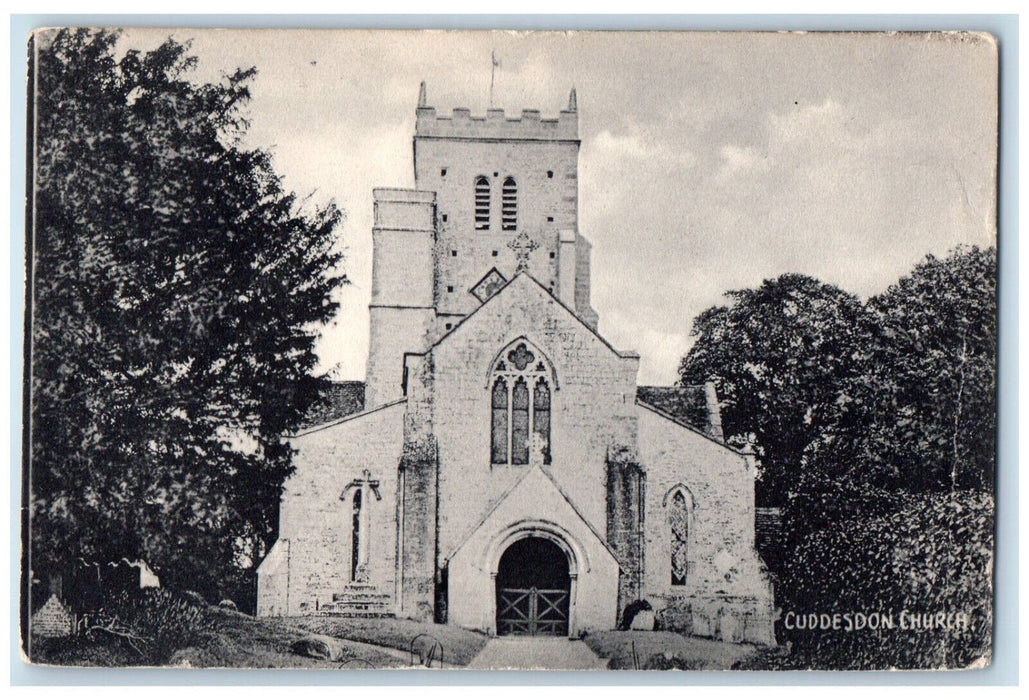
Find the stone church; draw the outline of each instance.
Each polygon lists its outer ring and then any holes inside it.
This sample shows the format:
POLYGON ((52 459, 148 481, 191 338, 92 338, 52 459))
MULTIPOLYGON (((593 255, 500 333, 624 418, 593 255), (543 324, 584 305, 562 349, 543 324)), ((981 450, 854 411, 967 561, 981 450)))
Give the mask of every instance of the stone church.
POLYGON ((578 158, 580 147, 576 93, 555 119, 527 109, 514 119, 493 108, 483 118, 459 108, 444 116, 428 104, 422 83, 413 142, 415 189, 374 189, 373 269, 367 382, 338 384, 304 429, 291 438, 297 471, 285 484, 280 513, 280 539, 259 567, 258 615, 391 615, 458 625, 496 635, 568 635, 617 628, 628 605, 645 600, 665 625, 697 635, 774 644, 772 586, 754 545, 754 458, 724 443, 714 387, 638 387, 639 355, 613 347, 598 331, 598 314, 591 306, 591 245, 579 229, 578 158))

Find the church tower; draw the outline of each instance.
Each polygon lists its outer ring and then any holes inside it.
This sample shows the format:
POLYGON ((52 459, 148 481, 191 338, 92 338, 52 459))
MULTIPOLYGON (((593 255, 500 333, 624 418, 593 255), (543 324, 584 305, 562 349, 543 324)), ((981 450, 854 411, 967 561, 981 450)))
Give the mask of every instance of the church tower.
POLYGON ((541 118, 539 110, 523 110, 519 117, 509 118, 502 109, 488 109, 485 117, 473 117, 468 109, 457 108, 444 117, 427 103, 425 84, 421 83, 414 139, 415 190, 375 189, 375 209, 371 327, 366 396, 366 406, 380 405, 402 396, 404 353, 422 353, 517 274, 519 249, 533 249, 526 271, 594 330, 599 319, 590 305, 590 245, 578 229, 578 159, 579 147, 577 99, 573 88, 566 108, 555 118, 541 118))

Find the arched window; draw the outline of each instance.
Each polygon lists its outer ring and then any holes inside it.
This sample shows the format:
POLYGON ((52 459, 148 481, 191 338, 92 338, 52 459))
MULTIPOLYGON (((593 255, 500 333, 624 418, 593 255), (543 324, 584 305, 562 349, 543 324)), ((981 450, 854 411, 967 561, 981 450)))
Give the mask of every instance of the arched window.
POLYGON ((361 560, 361 551, 362 543, 361 530, 362 490, 359 488, 355 490, 352 503, 352 541, 351 564, 351 580, 356 581, 358 577, 361 560))
POLYGON ((483 230, 488 231, 490 228, 490 214, 491 202, 490 181, 484 176, 478 176, 475 181, 474 191, 475 219, 475 230, 483 230))
POLYGON ((494 367, 490 381, 492 417, 491 428, 491 462, 496 465, 521 465, 533 463, 551 464, 551 410, 552 373, 539 353, 530 349, 526 342, 517 342, 513 348, 501 355, 494 367))
POLYGON ((515 231, 517 228, 517 184, 513 177, 507 177, 504 181, 502 187, 502 230, 507 231, 515 231))
POLYGON ((672 490, 666 500, 670 539, 670 583, 674 586, 681 586, 686 584, 688 570, 691 498, 683 488, 679 487, 672 490))

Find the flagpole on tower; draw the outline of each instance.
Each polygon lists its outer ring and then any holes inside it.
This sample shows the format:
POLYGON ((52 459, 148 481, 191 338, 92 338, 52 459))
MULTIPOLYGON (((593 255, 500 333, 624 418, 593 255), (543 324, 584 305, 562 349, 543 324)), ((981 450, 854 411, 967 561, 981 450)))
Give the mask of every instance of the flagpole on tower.
POLYGON ((491 50, 491 77, 489 93, 489 109, 493 109, 493 94, 494 90, 495 68, 500 65, 495 56, 495 50, 491 50))

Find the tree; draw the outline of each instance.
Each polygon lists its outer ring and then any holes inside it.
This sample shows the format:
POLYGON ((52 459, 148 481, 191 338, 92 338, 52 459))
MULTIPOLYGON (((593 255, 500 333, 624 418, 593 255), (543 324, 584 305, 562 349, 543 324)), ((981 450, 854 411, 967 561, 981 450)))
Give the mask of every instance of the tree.
POLYGON ((802 275, 788 274, 765 282, 759 288, 728 292, 732 304, 708 309, 695 320, 691 334, 698 339, 679 366, 680 383, 697 383, 714 378, 723 407, 723 429, 731 442, 754 441, 762 463, 757 488, 758 503, 780 505, 800 480, 801 463, 806 447, 822 433, 838 398, 841 382, 856 371, 855 353, 863 341, 863 306, 857 298, 833 286, 802 275))
POLYGON ((218 579, 242 560, 255 564, 275 539, 280 488, 291 469, 291 450, 282 440, 315 398, 320 380, 312 376, 317 328, 335 313, 332 292, 345 282, 335 235, 342 214, 334 205, 312 208, 284 189, 267 152, 243 147, 248 84, 256 69, 240 70, 211 85, 188 80, 195 61, 185 46, 170 39, 150 53, 131 51, 116 59, 116 32, 64 29, 38 36, 34 166, 31 394, 31 542, 34 570, 58 567, 80 556, 89 561, 144 558, 173 586, 216 589, 218 579))
POLYGON ((843 388, 831 427, 810 453, 808 461, 824 470, 832 464, 846 464, 876 486, 921 491, 950 491, 969 488, 991 492, 994 483, 996 428, 996 379, 997 321, 996 254, 995 248, 959 247, 943 259, 928 255, 914 270, 868 303, 871 341, 860 352, 861 371, 850 377, 843 388))

